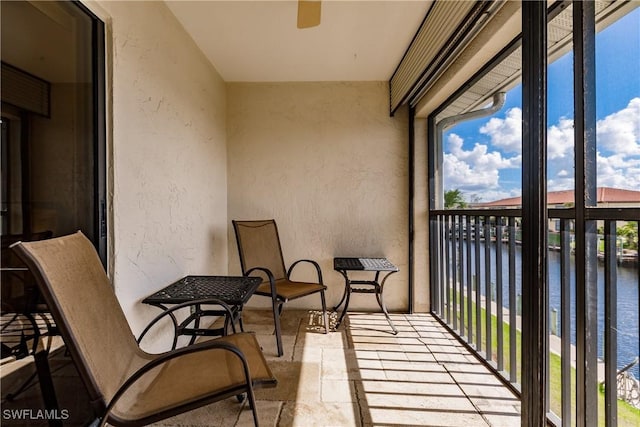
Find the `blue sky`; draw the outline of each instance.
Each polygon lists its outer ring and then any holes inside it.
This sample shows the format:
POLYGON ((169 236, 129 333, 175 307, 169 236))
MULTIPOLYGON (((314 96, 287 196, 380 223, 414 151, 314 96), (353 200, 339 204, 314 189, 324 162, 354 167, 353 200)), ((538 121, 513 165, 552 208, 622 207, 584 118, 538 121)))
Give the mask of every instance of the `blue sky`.
MULTIPOLYGON (((636 190, 640 190, 640 7, 596 35, 596 79, 597 151, 598 185, 636 190)), ((521 195, 521 86, 519 85, 507 93, 505 106, 492 117, 466 122, 447 131, 444 136, 444 190, 461 189, 467 201, 489 201, 521 195)), ((572 54, 568 53, 548 66, 548 191, 572 189, 574 184, 573 103, 572 54)))

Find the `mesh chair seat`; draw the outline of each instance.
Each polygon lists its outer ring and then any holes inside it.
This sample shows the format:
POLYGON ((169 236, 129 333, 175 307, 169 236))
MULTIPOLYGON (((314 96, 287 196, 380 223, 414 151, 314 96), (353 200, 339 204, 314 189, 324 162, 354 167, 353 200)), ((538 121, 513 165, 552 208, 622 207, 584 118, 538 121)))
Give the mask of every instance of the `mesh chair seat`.
MULTIPOLYGON (((294 299, 325 290, 326 286, 316 283, 300 282, 287 279, 280 279, 275 281, 277 297, 286 301, 294 299)), ((255 294, 267 296, 271 296, 270 281, 264 281, 258 288, 255 293, 255 294)))
MULTIPOLYGON (((232 396, 242 393, 247 385, 241 361, 228 351, 215 348, 180 357, 146 373, 121 398, 112 411, 113 415, 121 419, 143 419, 165 411, 169 412, 181 405, 207 398, 213 388, 221 396, 232 396)), ((217 338, 217 342, 226 342, 236 346, 242 351, 251 369, 251 377, 255 385, 262 383, 273 382, 273 375, 264 361, 258 342, 252 333, 240 333, 217 338)))

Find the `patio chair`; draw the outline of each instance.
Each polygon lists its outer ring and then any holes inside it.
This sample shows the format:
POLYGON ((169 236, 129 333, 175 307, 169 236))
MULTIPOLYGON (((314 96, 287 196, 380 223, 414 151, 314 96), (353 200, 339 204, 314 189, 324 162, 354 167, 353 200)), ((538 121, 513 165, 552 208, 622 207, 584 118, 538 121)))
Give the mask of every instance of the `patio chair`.
POLYGON ((277 383, 267 364, 254 335, 249 333, 234 334, 159 354, 150 354, 139 348, 92 243, 79 231, 75 234, 39 242, 17 243, 12 247, 31 270, 50 309, 87 390, 95 413, 101 424, 122 425, 144 425, 164 419, 231 396, 247 395, 256 426, 258 422, 253 391, 254 386, 273 386, 277 383))
POLYGON ((302 259, 295 262, 286 270, 284 262, 277 227, 275 220, 265 220, 241 221, 233 220, 242 271, 244 275, 258 274, 262 276, 264 281, 254 294, 271 297, 272 302, 278 357, 283 355, 280 319, 284 304, 288 301, 320 292, 325 333, 328 333, 329 328, 324 291, 326 287, 323 283, 321 270, 317 262, 307 259, 302 259), (311 263, 316 271, 318 279, 317 283, 293 281, 291 277, 292 270, 301 262, 311 263))

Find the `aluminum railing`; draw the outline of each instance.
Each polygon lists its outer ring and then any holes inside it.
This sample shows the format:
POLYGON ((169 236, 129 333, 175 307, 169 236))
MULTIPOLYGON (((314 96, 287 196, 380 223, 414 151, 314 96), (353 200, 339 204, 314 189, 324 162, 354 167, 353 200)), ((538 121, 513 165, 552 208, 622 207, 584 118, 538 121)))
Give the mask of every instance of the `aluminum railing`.
MULTIPOLYGON (((479 357, 517 393, 520 389, 521 357, 520 353, 521 307, 527 302, 521 300, 521 258, 529 255, 521 252, 521 213, 520 209, 466 210, 434 210, 430 212, 430 248, 431 302, 432 312, 471 350, 479 357)), ((560 370, 560 378, 553 378, 547 373, 547 387, 561 388, 560 397, 548 403, 551 422, 566 424, 576 414, 571 405, 573 395, 571 376, 576 367, 575 328, 575 310, 582 309, 575 306, 575 263, 573 257, 574 222, 572 209, 549 209, 549 250, 556 252, 553 257, 554 267, 550 272, 545 285, 553 284, 555 296, 553 310, 547 309, 549 316, 554 315, 550 322, 550 352, 554 354, 554 366, 560 370)), ((602 234, 599 239, 592 239, 597 246, 599 265, 586 267, 605 269, 598 280, 604 289, 600 304, 604 319, 597 332, 602 342, 599 362, 606 405, 617 405, 615 389, 618 363, 627 364, 628 360, 618 360, 618 320, 617 271, 620 263, 629 263, 635 271, 635 307, 631 314, 638 318, 639 282, 637 250, 622 250, 617 233, 618 225, 630 222, 637 225, 638 209, 593 209, 588 219, 597 223, 602 234)), ((633 330, 624 332, 635 337, 635 347, 638 342, 637 320, 633 330)))

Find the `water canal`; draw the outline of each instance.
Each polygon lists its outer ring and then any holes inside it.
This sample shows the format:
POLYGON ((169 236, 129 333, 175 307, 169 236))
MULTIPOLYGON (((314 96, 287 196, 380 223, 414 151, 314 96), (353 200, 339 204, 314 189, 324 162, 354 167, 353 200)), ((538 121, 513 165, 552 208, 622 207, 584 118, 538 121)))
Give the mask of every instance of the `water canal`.
MULTIPOLYGON (((640 275, 638 271, 638 263, 634 265, 618 265, 617 270, 617 340, 618 356, 617 365, 619 369, 635 359, 640 354, 640 307, 640 275)), ((559 322, 561 317, 560 280, 560 252, 549 251, 548 255, 549 287, 549 304, 550 312, 557 310, 557 328, 553 328, 559 335, 560 327, 559 322)), ((598 357, 603 358, 604 341, 604 265, 599 262, 597 267, 598 287, 598 357)), ((502 285, 503 304, 508 310, 509 293, 508 280, 509 274, 508 249, 507 245, 503 243, 502 252, 502 285)), ((571 343, 575 345, 576 341, 575 302, 576 289, 575 284, 575 266, 573 256, 571 256, 571 343)), ((522 295, 521 285, 522 257, 520 246, 516 246, 516 295, 522 295)), ((496 287, 496 253, 495 242, 492 241, 490 250, 491 264, 491 281, 496 287)), ((480 277, 484 277, 484 241, 481 245, 480 277)), ((636 365, 632 371, 636 378, 640 378, 640 366, 636 365)), ((494 302, 497 289, 493 289, 492 296, 494 302)), ((471 250, 472 261, 474 251, 472 246, 471 250)), ((481 293, 486 293, 482 288, 481 293)), ((526 304, 525 300, 520 304, 526 304)))

